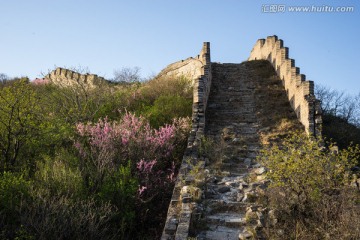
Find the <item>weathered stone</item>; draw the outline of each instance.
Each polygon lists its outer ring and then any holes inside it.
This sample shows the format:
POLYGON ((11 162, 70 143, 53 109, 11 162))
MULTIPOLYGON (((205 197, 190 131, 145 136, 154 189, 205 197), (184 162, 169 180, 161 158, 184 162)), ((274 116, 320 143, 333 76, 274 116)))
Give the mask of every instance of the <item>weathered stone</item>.
POLYGON ((242 200, 244 202, 254 203, 256 201, 257 197, 256 193, 252 192, 245 192, 244 197, 242 200))
POLYGON ((230 182, 225 182, 225 185, 231 187, 238 187, 239 185, 240 184, 236 182, 232 182, 228 181, 230 182))
POLYGON ((179 221, 175 218, 176 219, 172 218, 174 219, 170 219, 169 223, 165 226, 164 230, 166 234, 170 234, 171 235, 175 234, 177 228, 178 222, 179 221))
POLYGON ((288 48, 283 47, 283 41, 277 38, 277 36, 269 36, 266 40, 262 39, 259 39, 253 48, 250 55, 249 60, 263 59, 270 61, 277 72, 282 78, 283 84, 286 90, 288 98, 294 111, 297 113, 297 116, 300 121, 305 127, 305 131, 309 134, 313 134, 317 136, 321 136, 321 110, 319 102, 314 95, 314 82, 305 80, 305 75, 301 74, 299 68, 296 68, 293 60, 289 59, 288 54, 288 48))
POLYGON ((266 171, 265 167, 261 167, 256 169, 255 168, 255 173, 258 175, 264 174, 266 171))
POLYGON ((225 193, 230 191, 230 188, 226 186, 222 186, 224 187, 220 187, 217 191, 220 193, 225 193))
POLYGON ((222 132, 222 136, 224 140, 229 140, 234 138, 234 131, 233 133, 234 129, 233 126, 228 126, 230 127, 225 127, 222 132))
POLYGON ((182 194, 181 197, 183 203, 187 203, 191 202, 192 198, 190 194, 184 193, 186 194, 182 194))
POLYGON ((262 166, 258 163, 256 163, 251 166, 254 168, 260 168, 262 166))
POLYGON ((266 176, 264 175, 259 175, 257 176, 256 177, 256 181, 262 181, 266 179, 266 176))
POLYGON ((244 164, 248 167, 250 167, 252 163, 252 160, 250 158, 246 158, 244 161, 244 164))
POLYGON ((239 202, 243 200, 244 196, 244 194, 239 192, 237 194, 237 201, 239 202))
POLYGON ((247 231, 245 231, 239 234, 239 240, 248 240, 253 238, 253 234, 247 231))
POLYGON ((102 77, 100 77, 94 74, 80 74, 76 72, 63 68, 60 68, 60 67, 45 76, 44 80, 52 83, 61 87, 77 86, 88 90, 96 88, 99 85, 106 82, 106 80, 102 77))
POLYGON ((242 183, 240 183, 239 188, 241 190, 242 190, 249 187, 249 184, 248 184, 244 182, 242 183))

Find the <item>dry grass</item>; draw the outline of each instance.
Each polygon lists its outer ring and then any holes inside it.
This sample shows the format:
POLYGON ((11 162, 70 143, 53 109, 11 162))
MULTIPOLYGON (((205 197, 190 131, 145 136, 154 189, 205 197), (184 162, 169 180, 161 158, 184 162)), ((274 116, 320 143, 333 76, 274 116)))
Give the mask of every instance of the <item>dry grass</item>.
POLYGON ((248 66, 253 70, 253 80, 256 86, 255 93, 255 102, 257 111, 257 115, 261 127, 260 132, 260 140, 263 145, 267 145, 279 142, 282 139, 287 136, 289 132, 295 132, 293 131, 303 130, 303 127, 297 118, 288 100, 284 86, 282 84, 281 80, 277 75, 272 65, 268 61, 264 61, 253 61, 247 62, 248 66))
POLYGON ((268 239, 288 239, 309 240, 332 239, 353 240, 360 239, 360 206, 359 202, 360 198, 360 194, 355 188, 345 188, 325 196, 318 202, 308 205, 304 209, 295 202, 290 200, 287 193, 286 195, 283 190, 278 188, 268 189, 266 194, 268 198, 268 203, 272 209, 276 209, 275 216, 278 222, 274 225, 273 219, 268 218, 265 230, 268 239))

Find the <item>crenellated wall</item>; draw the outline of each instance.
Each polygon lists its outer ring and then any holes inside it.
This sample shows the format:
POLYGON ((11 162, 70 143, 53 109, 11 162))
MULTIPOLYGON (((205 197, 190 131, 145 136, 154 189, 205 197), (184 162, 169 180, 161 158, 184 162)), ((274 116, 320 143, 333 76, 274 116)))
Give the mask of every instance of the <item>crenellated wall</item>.
POLYGON ((259 39, 256 43, 252 50, 248 60, 258 60, 260 59, 267 60, 272 64, 280 78, 281 78, 291 105, 300 121, 304 126, 307 133, 316 136, 321 136, 321 113, 320 102, 314 97, 314 85, 313 81, 308 81, 304 74, 300 74, 300 69, 295 66, 295 60, 289 58, 289 49, 283 46, 283 41, 276 36, 270 36, 265 39, 259 39))
POLYGON ((171 239, 187 239, 189 232, 190 225, 195 206, 194 201, 184 189, 187 189, 193 180, 188 174, 191 169, 191 162, 199 163, 201 160, 198 152, 201 138, 204 134, 205 122, 205 111, 209 95, 212 80, 211 71, 210 48, 210 43, 205 42, 199 55, 195 58, 188 58, 187 60, 178 62, 170 65, 159 74, 162 75, 166 74, 178 76, 188 73, 191 74, 186 76, 193 80, 193 103, 192 128, 188 142, 187 148, 184 154, 183 159, 174 189, 171 201, 168 210, 167 218, 162 236, 162 240, 171 239), (201 73, 195 77, 195 74, 201 73))
POLYGON ((75 83, 85 85, 90 88, 94 88, 101 82, 106 81, 105 79, 94 74, 80 74, 76 72, 66 69, 58 67, 50 73, 44 77, 49 80, 55 84, 66 87, 67 86, 73 86, 75 83))

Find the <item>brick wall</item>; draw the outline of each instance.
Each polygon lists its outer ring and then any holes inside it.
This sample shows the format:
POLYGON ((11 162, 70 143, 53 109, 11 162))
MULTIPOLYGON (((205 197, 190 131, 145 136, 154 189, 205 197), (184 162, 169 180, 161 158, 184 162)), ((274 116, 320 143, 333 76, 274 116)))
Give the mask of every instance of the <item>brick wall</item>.
POLYGON ((289 58, 289 49, 283 46, 283 40, 277 38, 277 36, 270 36, 265 39, 259 39, 256 43, 252 50, 248 60, 261 60, 259 59, 267 60, 271 63, 277 72, 278 76, 282 79, 283 84, 285 88, 291 105, 300 121, 304 126, 307 133, 316 136, 321 136, 321 114, 320 103, 314 96, 314 82, 306 80, 306 76, 304 74, 300 74, 300 69, 295 66, 295 60, 289 58))

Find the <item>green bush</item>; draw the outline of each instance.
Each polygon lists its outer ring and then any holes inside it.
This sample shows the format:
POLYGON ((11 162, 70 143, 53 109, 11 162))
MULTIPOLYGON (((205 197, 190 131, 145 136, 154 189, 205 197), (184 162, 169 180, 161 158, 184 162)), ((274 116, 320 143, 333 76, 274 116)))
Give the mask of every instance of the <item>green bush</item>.
POLYGON ((56 195, 62 196, 63 195, 68 195, 77 198, 77 197, 81 198, 84 194, 83 184, 81 174, 75 162, 77 159, 65 150, 59 152, 55 158, 53 159, 47 156, 44 157, 44 162, 38 162, 38 170, 35 175, 38 191, 46 192, 49 196, 56 195))
POLYGON ((153 105, 144 115, 149 119, 151 125, 157 128, 166 124, 170 124, 174 118, 191 116, 192 110, 192 99, 187 99, 183 97, 176 95, 163 95, 156 99, 153 105))
POLYGON ((268 170, 267 176, 271 183, 266 195, 268 201, 267 205, 272 209, 276 210, 277 225, 267 228, 268 238, 273 239, 358 239, 360 235, 360 229, 351 225, 359 225, 360 221, 357 216, 360 212, 356 202, 360 197, 356 189, 348 187, 352 176, 351 168, 356 164, 356 160, 360 153, 359 146, 351 146, 338 152, 336 146, 329 142, 329 149, 324 148, 322 139, 315 140, 303 134, 292 134, 279 145, 275 145, 261 152, 259 159, 268 170), (279 232, 284 233, 279 236, 279 232))
POLYGON ((134 226, 135 213, 136 209, 135 206, 136 196, 138 188, 138 182, 134 175, 132 174, 131 170, 131 166, 130 161, 127 165, 123 166, 121 165, 118 170, 111 175, 108 175, 105 180, 103 185, 98 194, 101 200, 103 201, 112 203, 112 205, 116 206, 118 210, 116 218, 120 225, 121 234, 124 238, 126 232, 131 230, 134 226))
POLYGON ((24 179, 22 175, 18 173, 5 172, 0 175, 0 214, 4 216, 4 215, 8 217, 12 214, 20 210, 19 208, 21 203, 26 199, 30 198, 29 190, 31 185, 29 181, 24 179))
POLYGON ((22 217, 22 222, 26 232, 29 233, 37 239, 119 239, 119 230, 114 222, 114 218, 118 210, 114 206, 107 202, 98 202, 94 199, 90 197, 82 200, 72 198, 68 196, 63 196, 53 195, 55 196, 41 195, 43 193, 33 192, 33 198, 35 199, 25 206, 23 206, 22 217))
POLYGON ((31 156, 36 148, 36 143, 41 134, 39 128, 41 121, 40 107, 37 102, 37 96, 29 84, 27 79, 22 79, 18 81, 15 81, 12 85, 0 88, 0 168, 0 172, 5 171, 21 171, 25 167, 34 170, 35 164, 32 160, 31 156))
POLYGON ((127 110, 134 112, 137 116, 142 115, 148 118, 151 124, 151 126, 156 128, 165 124, 170 124, 174 118, 185 117, 190 117, 192 112, 192 88, 189 80, 183 77, 159 77, 161 78, 156 78, 142 84, 136 88, 132 88, 132 92, 127 96, 126 101, 128 103, 127 110))
POLYGON ((21 226, 22 209, 23 205, 25 205, 30 202, 30 191, 31 183, 18 173, 4 172, 0 174, 0 234, 0 239, 5 239, 16 236, 20 226, 21 226))
POLYGON ((265 167, 269 168, 268 178, 272 181, 272 185, 278 187, 285 187, 291 191, 299 201, 314 201, 322 194, 331 189, 335 189, 342 186, 348 181, 347 177, 349 177, 351 167, 355 166, 356 160, 360 153, 359 146, 351 146, 338 152, 330 149, 336 149, 335 145, 329 143, 329 151, 322 147, 322 139, 317 140, 310 138, 304 134, 294 134, 284 140, 281 146, 274 145, 269 149, 262 151, 259 160, 263 163, 265 167))

